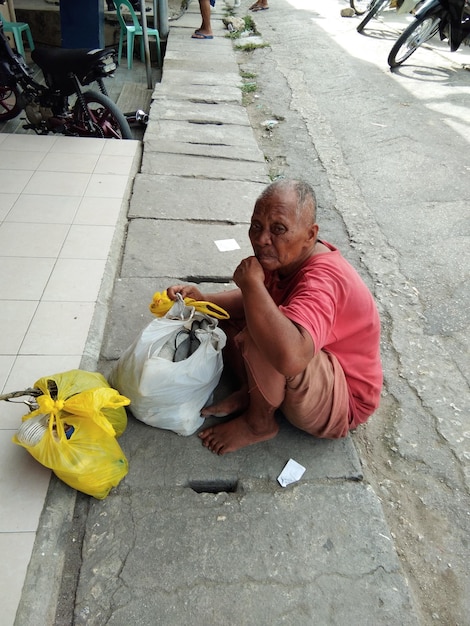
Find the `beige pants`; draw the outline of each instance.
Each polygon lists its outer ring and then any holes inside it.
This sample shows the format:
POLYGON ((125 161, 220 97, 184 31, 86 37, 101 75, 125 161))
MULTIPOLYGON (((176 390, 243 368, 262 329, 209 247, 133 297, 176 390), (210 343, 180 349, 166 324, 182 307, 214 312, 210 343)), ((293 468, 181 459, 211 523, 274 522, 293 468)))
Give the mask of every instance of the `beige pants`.
POLYGON ((245 328, 235 336, 235 343, 243 356, 247 373, 249 389, 256 387, 269 405, 280 409, 287 419, 295 426, 317 437, 326 438, 339 438, 347 435, 350 423, 349 394, 343 370, 335 356, 322 350, 314 357, 303 373, 291 378, 286 378, 274 368, 261 353, 245 328))

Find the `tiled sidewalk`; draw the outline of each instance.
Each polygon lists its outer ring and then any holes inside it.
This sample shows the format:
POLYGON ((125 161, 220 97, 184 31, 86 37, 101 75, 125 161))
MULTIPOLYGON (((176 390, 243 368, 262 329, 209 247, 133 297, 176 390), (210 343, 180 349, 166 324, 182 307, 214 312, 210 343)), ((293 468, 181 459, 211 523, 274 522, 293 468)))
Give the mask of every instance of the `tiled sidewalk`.
MULTIPOLYGON (((81 366, 103 279, 111 271, 109 257, 116 228, 126 207, 131 183, 140 159, 141 142, 58 137, 0 134, 0 392, 5 393, 31 387, 38 378, 81 366)), ((51 474, 11 440, 28 408, 22 403, 0 402, 0 599, 2 626, 13 624, 51 474)))

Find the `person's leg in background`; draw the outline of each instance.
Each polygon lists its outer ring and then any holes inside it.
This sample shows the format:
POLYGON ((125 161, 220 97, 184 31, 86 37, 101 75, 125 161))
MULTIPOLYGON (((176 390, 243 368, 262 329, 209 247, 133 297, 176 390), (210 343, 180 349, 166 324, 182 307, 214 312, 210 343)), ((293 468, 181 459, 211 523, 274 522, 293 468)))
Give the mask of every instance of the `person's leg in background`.
POLYGON ((267 0, 257 0, 254 4, 249 7, 249 10, 255 12, 269 9, 268 2, 267 0))
POLYGON ((211 4, 210 0, 199 0, 199 4, 201 16, 202 20, 200 28, 193 33, 192 38, 199 39, 213 39, 213 34, 211 26, 211 4))

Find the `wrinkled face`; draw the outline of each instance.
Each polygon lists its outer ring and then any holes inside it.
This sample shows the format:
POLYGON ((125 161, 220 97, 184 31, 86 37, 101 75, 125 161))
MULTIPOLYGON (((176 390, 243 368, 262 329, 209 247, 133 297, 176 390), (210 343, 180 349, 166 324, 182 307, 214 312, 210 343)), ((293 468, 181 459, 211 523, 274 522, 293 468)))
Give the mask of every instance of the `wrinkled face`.
POLYGON ((261 199, 256 202, 249 231, 249 236, 255 255, 264 269, 271 271, 277 270, 281 276, 286 276, 294 272, 313 252, 319 226, 313 223, 307 211, 303 211, 301 216, 296 215, 297 197, 295 191, 288 189, 276 191, 266 198, 261 199))

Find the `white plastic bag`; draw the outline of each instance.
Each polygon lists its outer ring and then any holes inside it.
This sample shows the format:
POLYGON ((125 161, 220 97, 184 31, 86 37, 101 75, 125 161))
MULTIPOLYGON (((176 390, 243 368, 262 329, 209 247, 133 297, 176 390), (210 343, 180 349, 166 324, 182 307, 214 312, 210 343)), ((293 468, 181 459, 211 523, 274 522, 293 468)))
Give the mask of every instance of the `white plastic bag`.
POLYGON ((182 299, 178 299, 165 316, 154 319, 128 349, 120 357, 111 374, 112 385, 122 394, 131 400, 130 409, 136 418, 152 426, 173 431, 186 436, 193 434, 204 422, 199 413, 209 399, 220 379, 223 367, 222 350, 226 342, 226 334, 218 327, 216 318, 195 311, 194 307, 186 306, 182 299), (177 362, 170 360, 175 350, 168 350, 169 346, 177 346, 180 337, 187 338, 187 330, 191 328, 193 321, 208 320, 202 324, 208 328, 195 330, 195 335, 200 343, 195 351, 189 357, 177 362), (160 356, 161 351, 166 357, 160 356))

